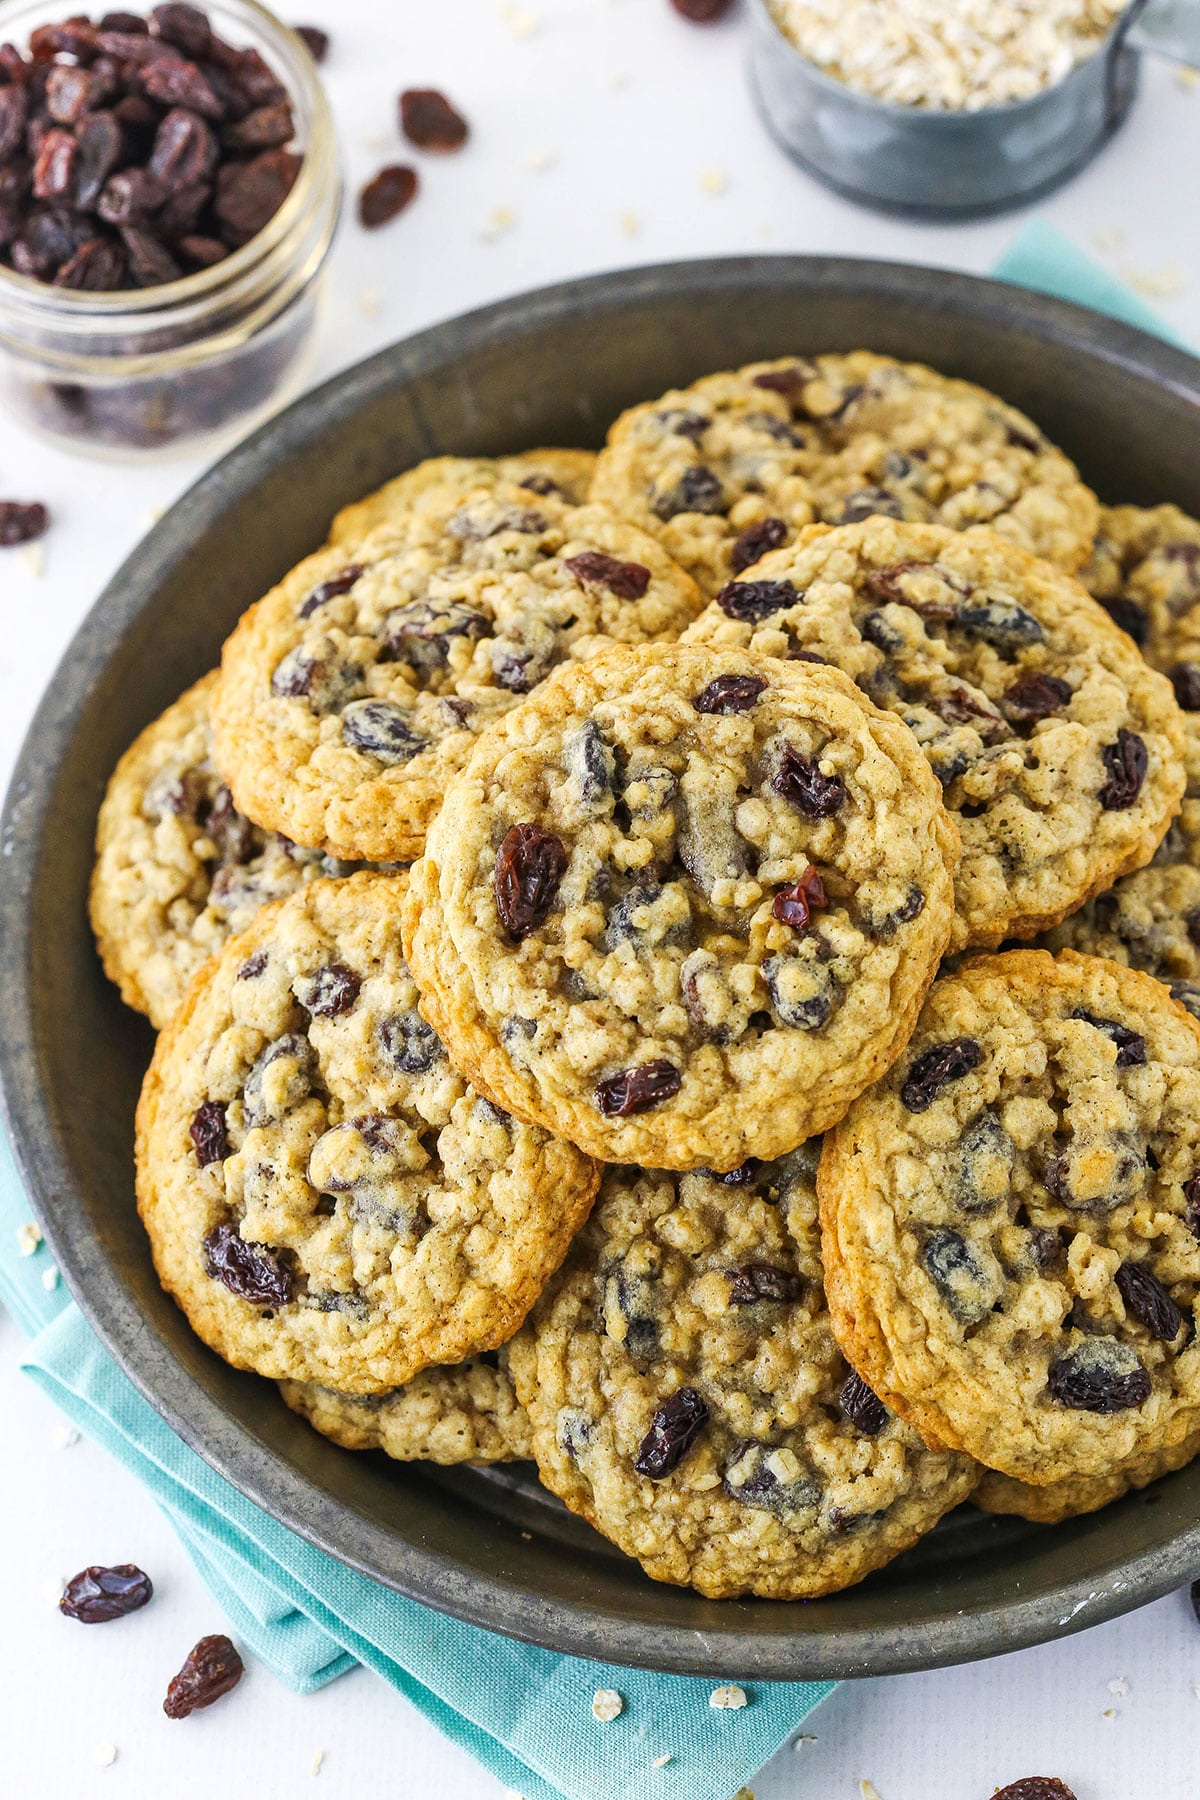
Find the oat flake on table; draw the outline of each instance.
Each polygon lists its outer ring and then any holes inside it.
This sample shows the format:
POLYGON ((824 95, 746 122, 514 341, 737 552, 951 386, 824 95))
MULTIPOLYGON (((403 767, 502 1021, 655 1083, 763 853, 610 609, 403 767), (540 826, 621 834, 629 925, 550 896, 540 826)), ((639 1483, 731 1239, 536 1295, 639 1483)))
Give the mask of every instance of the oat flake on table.
POLYGON ((825 73, 857 89, 893 103, 935 110, 974 110, 1024 99, 1058 83, 1078 64, 1096 51, 1125 8, 1126 0, 768 0, 779 28, 825 73))

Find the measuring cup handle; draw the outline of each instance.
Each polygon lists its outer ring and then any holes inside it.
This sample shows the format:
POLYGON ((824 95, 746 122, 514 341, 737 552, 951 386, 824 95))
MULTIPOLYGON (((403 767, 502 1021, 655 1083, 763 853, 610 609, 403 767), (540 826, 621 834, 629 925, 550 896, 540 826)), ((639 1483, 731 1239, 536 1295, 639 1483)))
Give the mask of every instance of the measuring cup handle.
POLYGON ((1162 56, 1185 66, 1200 69, 1200 0, 1148 0, 1129 24, 1124 35, 1124 42, 1134 49, 1162 56))

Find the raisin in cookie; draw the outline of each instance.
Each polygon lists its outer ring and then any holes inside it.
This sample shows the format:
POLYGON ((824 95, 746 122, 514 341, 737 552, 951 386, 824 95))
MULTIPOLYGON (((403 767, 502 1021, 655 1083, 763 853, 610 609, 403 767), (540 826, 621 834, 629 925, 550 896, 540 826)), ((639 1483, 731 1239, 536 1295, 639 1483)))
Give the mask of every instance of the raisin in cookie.
POLYGON ((498 485, 516 485, 539 495, 550 495, 576 506, 586 501, 596 459, 594 452, 559 449, 542 449, 493 459, 446 456, 424 460, 363 499, 342 509, 336 516, 329 532, 329 544, 355 545, 380 525, 387 525, 428 501, 439 507, 445 492, 451 488, 463 495, 498 485))
POLYGON ((1145 974, 1075 953, 1023 950, 972 960, 933 988, 906 1056, 826 1140, 819 1176, 826 1279, 835 1330, 844 1350, 874 1389, 931 1442, 962 1449, 989 1466, 1034 1486, 1111 1476, 1174 1447, 1200 1429, 1200 1350, 1194 1332, 1200 1261, 1200 1025, 1145 974))
POLYGON ((208 709, 215 671, 186 692, 137 738, 115 769, 99 814, 90 903, 91 920, 105 969, 129 1005, 147 1014, 160 1030, 175 1012, 194 972, 233 935, 245 928, 262 905, 288 894, 316 877, 346 874, 353 867, 257 827, 237 811, 213 761, 208 709))
POLYGON ((669 551, 710 594, 814 520, 843 525, 877 514, 961 529, 982 523, 1069 571, 1078 567, 1092 548, 1099 505, 1070 462, 1026 417, 984 390, 920 366, 858 352, 760 363, 714 375, 624 413, 612 428, 597 465, 591 493, 660 537, 669 551))
POLYGON ((1166 678, 1149 669, 1130 641, 1076 582, 988 531, 959 532, 879 518, 835 530, 816 528, 794 547, 775 552, 723 589, 683 641, 742 645, 780 658, 816 658, 840 666, 877 703, 908 724, 938 777, 963 839, 952 947, 991 946, 1050 927, 1120 875, 1149 862, 1179 804, 1184 785, 1184 724, 1166 678))
POLYGON ((734 1166, 748 1155, 779 1155, 830 1123, 901 1052, 948 936, 956 836, 913 738, 835 671, 771 661, 740 650, 666 647, 612 651, 560 672, 482 737, 434 826, 406 902, 405 936, 425 1011, 457 1063, 502 1106, 559 1130, 593 1155, 655 1167, 734 1166))
POLYGON ((481 728, 510 709, 560 662, 584 658, 604 644, 674 640, 701 608, 700 592, 654 541, 600 506, 572 508, 509 483, 463 495, 452 483, 354 547, 330 546, 307 559, 244 617, 226 644, 213 704, 217 757, 240 808, 265 825, 334 855, 401 861, 419 852, 430 820, 481 728))
POLYGON ((156 1048, 137 1113, 138 1200, 161 1280, 205 1342, 234 1365, 278 1378, 316 1381, 345 1393, 383 1393, 435 1362, 452 1362, 499 1345, 516 1329, 588 1211, 599 1173, 590 1161, 548 1133, 515 1122, 470 1089, 416 1009, 416 990, 403 958, 398 922, 406 877, 361 872, 342 881, 320 881, 267 908, 199 974, 156 1048))
POLYGON ((397 1389, 377 1395, 347 1395, 310 1382, 284 1381, 279 1387, 286 1404, 339 1446, 355 1450, 379 1450, 398 1461, 423 1460, 445 1465, 466 1463, 483 1464, 531 1458, 531 1430, 528 1416, 518 1401, 502 1355, 497 1365, 482 1356, 459 1364, 426 1368, 397 1389))
POLYGON ((659 1580, 694 1586, 711 1598, 750 1593, 781 1599, 821 1595, 852 1584, 905 1549, 970 1492, 978 1472, 966 1458, 927 1450, 915 1432, 889 1413, 843 1360, 833 1338, 824 1297, 813 1178, 818 1145, 810 1145, 775 1163, 749 1163, 722 1178, 707 1171, 679 1175, 618 1166, 606 1170, 594 1216, 509 1351, 513 1378, 533 1423, 533 1448, 543 1482, 659 1580))
POLYGON ((1138 1459, 1126 1469, 1107 1475, 1074 1478, 1039 1488, 985 1468, 971 1498, 985 1512, 1018 1516, 1033 1522, 1051 1524, 1099 1510, 1132 1492, 1139 1491, 1165 1475, 1186 1467, 1200 1452, 1200 1429, 1174 1445, 1138 1459))

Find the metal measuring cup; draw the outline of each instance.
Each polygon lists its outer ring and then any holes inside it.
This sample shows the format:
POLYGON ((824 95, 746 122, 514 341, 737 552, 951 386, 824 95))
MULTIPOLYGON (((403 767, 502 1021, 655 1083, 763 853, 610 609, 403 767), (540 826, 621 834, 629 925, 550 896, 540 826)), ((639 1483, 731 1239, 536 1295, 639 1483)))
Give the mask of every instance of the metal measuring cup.
POLYGON ((1056 84, 1025 100, 970 111, 934 111, 882 101, 829 76, 800 52, 777 25, 765 0, 750 0, 750 74, 758 105, 772 134, 790 156, 843 195, 876 208, 945 220, 1003 211, 1026 203, 1062 184, 1092 159, 1123 122, 1136 95, 1142 50, 1200 69, 1200 0, 1135 0, 1096 51, 1056 84))

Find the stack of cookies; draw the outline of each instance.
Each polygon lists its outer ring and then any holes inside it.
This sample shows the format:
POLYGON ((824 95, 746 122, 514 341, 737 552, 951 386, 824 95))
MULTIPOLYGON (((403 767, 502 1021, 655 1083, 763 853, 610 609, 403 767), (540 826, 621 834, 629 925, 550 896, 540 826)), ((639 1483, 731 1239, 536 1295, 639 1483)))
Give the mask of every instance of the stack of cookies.
POLYGON ((1093 1508, 1186 1462, 1200 1443, 1200 752, 1200 526, 1171 508, 1105 510, 1031 420, 974 386, 864 352, 751 365, 632 409, 603 449, 431 460, 339 515, 327 541, 241 619, 211 673, 146 730, 117 766, 100 817, 91 913, 106 971, 160 1031, 137 1117, 138 1200, 160 1277, 202 1339, 229 1362, 280 1382, 285 1402, 340 1445, 444 1463, 535 1459, 542 1482, 649 1572, 713 1596, 810 1597, 847 1586, 905 1549, 963 1499, 1045 1521, 1093 1508))

